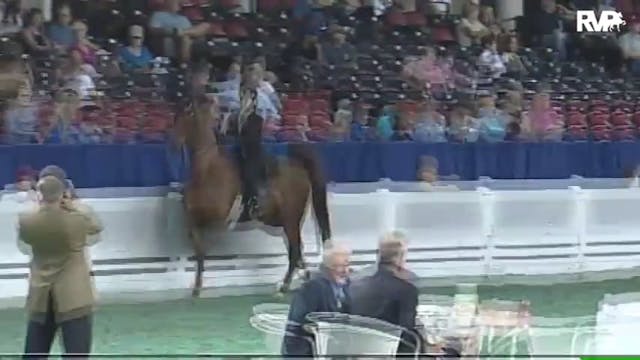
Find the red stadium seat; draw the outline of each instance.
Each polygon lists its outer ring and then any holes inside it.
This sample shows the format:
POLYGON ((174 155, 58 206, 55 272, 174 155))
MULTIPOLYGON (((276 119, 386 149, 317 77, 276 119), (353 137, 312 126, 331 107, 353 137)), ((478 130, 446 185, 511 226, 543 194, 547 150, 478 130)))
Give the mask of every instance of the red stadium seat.
POLYGON ((587 127, 587 123, 586 116, 583 114, 579 112, 571 112, 567 114, 566 119, 566 125, 569 126, 578 127, 582 127, 586 128, 587 127))
POLYGON ((330 128, 332 125, 332 123, 328 114, 313 114, 309 119, 309 126, 313 128, 326 129, 330 128))
POLYGON ((404 13, 397 11, 391 11, 386 15, 385 20, 386 25, 392 28, 401 27, 407 26, 407 20, 404 13))
POLYGON ((330 111, 330 107, 329 102, 323 99, 315 99, 310 101, 310 111, 312 112, 316 112, 327 113, 330 111))
POLYGON ((408 26, 417 27, 424 27, 427 25, 427 21, 425 17, 422 13, 418 12, 412 12, 408 13, 405 13, 404 15, 406 23, 408 26))
POLYGON ((209 29, 208 34, 213 37, 226 37, 227 35, 222 24, 218 22, 211 22, 209 25, 209 29))
POLYGON ((624 129, 615 129, 613 132, 613 136, 611 137, 615 140, 622 141, 628 141, 635 140, 636 138, 636 130, 631 128, 628 128, 624 129))
POLYGON ((149 0, 147 4, 147 5, 151 12, 155 11, 159 11, 164 9, 165 5, 165 0, 149 0))
POLYGON ((227 35, 227 37, 234 40, 238 40, 245 39, 249 38, 249 32, 243 23, 239 20, 232 20, 224 23, 224 30, 227 35))
POLYGON ((258 12, 261 13, 271 13, 278 12, 282 10, 282 4, 281 0, 258 0, 257 2, 258 12))
POLYGON ((293 113, 298 114, 307 114, 309 111, 309 106, 308 102, 304 100, 292 99, 289 98, 284 101, 283 106, 283 112, 293 113))
POLYGON ((138 124, 137 119, 133 117, 124 116, 120 116, 116 118, 116 123, 119 128, 134 129, 138 128, 138 124))
POLYGON ((182 10, 183 15, 193 22, 199 22, 204 20, 204 16, 201 9, 197 7, 188 7, 182 10))
POLYGON ((610 131, 606 129, 599 129, 597 130, 592 130, 592 135, 594 140, 599 141, 610 141, 612 137, 611 135, 612 135, 610 131))
POLYGON ((568 127, 566 133, 567 138, 571 140, 587 140, 588 138, 588 132, 586 128, 582 127, 568 127))
POLYGON ((589 116, 591 128, 592 127, 609 127, 609 118, 610 118, 608 114, 600 113, 594 113, 589 116))
POLYGON ((624 128, 629 128, 633 126, 633 124, 631 120, 631 115, 620 111, 621 112, 616 112, 612 114, 610 120, 612 125, 617 128, 626 127, 624 128))
POLYGON ((312 90, 307 92, 304 96, 308 99, 312 100, 313 99, 321 99, 325 100, 329 102, 331 100, 331 96, 332 94, 331 90, 312 90))

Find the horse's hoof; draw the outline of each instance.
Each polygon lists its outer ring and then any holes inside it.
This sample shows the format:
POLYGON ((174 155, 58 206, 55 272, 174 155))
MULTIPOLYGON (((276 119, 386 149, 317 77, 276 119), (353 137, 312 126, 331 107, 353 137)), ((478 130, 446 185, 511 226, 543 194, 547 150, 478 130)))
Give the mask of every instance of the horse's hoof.
POLYGON ((192 292, 192 298, 199 298, 201 293, 201 290, 199 289, 193 289, 192 292))
POLYGON ((277 293, 281 294, 283 295, 289 291, 289 285, 282 282, 279 282, 276 287, 277 293))

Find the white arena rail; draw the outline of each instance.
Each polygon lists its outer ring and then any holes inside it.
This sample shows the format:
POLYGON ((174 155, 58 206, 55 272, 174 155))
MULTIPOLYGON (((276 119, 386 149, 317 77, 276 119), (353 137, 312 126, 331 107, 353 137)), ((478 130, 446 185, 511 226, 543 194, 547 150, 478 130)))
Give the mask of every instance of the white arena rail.
MULTIPOLYGON (((631 276, 632 270, 640 265, 640 222, 636 216, 640 204, 640 189, 587 189, 571 187, 566 189, 493 191, 483 187, 473 191, 443 192, 396 192, 383 189, 358 194, 330 193, 329 204, 334 238, 350 244, 354 250, 353 263, 356 268, 372 264, 375 258, 377 240, 381 233, 396 229, 406 232, 410 239, 409 267, 428 284, 447 279, 452 283, 470 277, 485 281, 507 281, 526 282, 537 277, 566 275, 576 280, 590 274, 615 273, 614 277, 631 276)), ((106 225, 101 242, 91 249, 97 288, 102 298, 116 298, 135 293, 173 290, 185 297, 192 283, 194 268, 186 235, 180 201, 174 197, 147 196, 122 198, 84 198, 94 208, 106 225)), ((216 237, 206 264, 205 285, 217 293, 274 285, 284 274, 286 262, 285 248, 281 237, 276 233, 242 229, 216 237)), ((26 208, 8 197, 0 200, 0 305, 24 297, 26 290, 29 258, 16 248, 16 216, 26 208)), ((317 264, 319 252, 314 220, 308 215, 303 228, 304 248, 308 263, 317 264)))

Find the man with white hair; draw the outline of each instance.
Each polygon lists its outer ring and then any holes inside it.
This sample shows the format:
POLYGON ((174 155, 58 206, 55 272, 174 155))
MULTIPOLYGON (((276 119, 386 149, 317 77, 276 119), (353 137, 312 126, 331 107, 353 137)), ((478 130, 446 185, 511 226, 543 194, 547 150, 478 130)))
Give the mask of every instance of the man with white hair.
POLYGON ((323 261, 318 272, 296 292, 292 300, 288 319, 287 330, 289 334, 295 334, 295 336, 285 336, 282 348, 283 356, 313 357, 312 342, 312 335, 304 330, 303 325, 307 322, 306 317, 309 313, 318 312, 336 312, 349 313, 350 305, 350 297, 348 292, 349 278, 349 266, 351 251, 348 247, 342 244, 330 243, 323 253, 323 261))
POLYGON ((398 353, 413 353, 420 344, 416 344, 416 320, 418 300, 418 290, 411 280, 416 276, 406 269, 407 247, 407 240, 403 233, 395 231, 383 236, 379 244, 378 257, 378 269, 374 274, 355 281, 350 288, 350 293, 352 297, 351 308, 351 314, 378 319, 400 326, 412 332, 414 336, 405 333, 402 337, 404 341, 399 345, 398 353))

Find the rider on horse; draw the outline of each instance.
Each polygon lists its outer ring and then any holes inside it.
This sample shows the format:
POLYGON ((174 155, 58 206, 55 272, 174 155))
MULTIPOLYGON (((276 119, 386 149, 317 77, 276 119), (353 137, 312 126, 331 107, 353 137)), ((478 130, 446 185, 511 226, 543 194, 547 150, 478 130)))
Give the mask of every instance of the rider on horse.
POLYGON ((266 180, 267 176, 264 156, 262 146, 262 130, 264 119, 258 113, 258 107, 261 84, 264 70, 258 62, 247 63, 243 71, 239 91, 240 107, 237 121, 240 146, 240 162, 243 181, 243 213, 241 218, 248 219, 254 219, 258 217, 267 192, 266 180))

